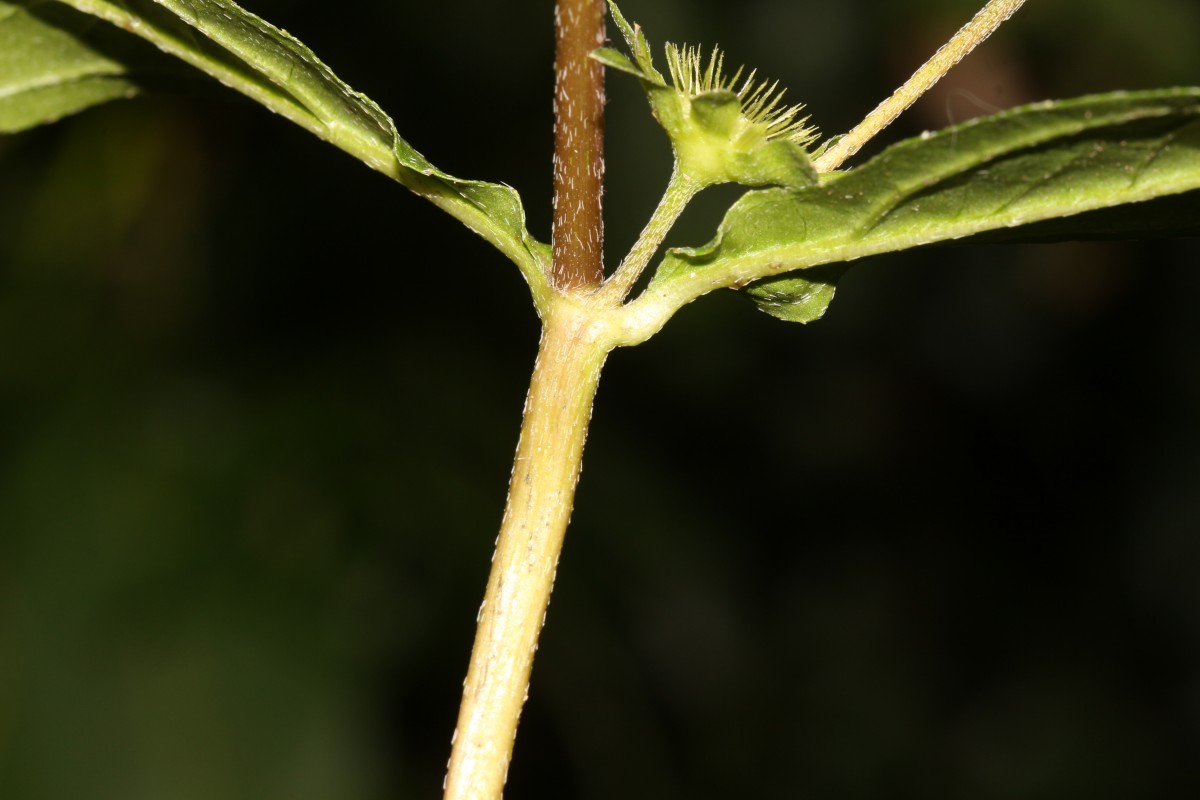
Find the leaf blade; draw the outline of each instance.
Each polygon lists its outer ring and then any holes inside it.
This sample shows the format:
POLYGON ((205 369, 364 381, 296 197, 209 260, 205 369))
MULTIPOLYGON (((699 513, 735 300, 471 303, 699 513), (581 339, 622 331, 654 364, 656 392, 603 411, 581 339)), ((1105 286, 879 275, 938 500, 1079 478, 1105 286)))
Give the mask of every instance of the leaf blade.
POLYGON ((549 295, 549 248, 527 232, 524 210, 516 190, 504 185, 458 178, 436 168, 399 135, 392 120, 375 103, 340 80, 319 58, 296 38, 227 0, 58 0, 80 12, 97 17, 146 40, 345 151, 442 208, 509 257, 526 277, 539 309, 549 295))
POLYGON ((818 187, 797 191, 774 189, 746 193, 728 212, 714 241, 704 247, 670 251, 642 297, 670 311, 715 288, 755 286, 755 293, 770 295, 777 302, 789 290, 786 281, 799 280, 794 288, 802 295, 805 268, 1001 230, 1009 233, 1033 222, 1060 220, 1058 236, 1069 230, 1072 215, 1200 189, 1200 89, 1187 88, 1134 93, 1116 93, 1028 106, 899 143, 852 171, 828 175, 818 187))
POLYGON ((128 75, 126 65, 101 53, 94 42, 87 42, 87 28, 95 25, 89 20, 73 15, 58 14, 52 5, 21 0, 0 0, 0 133, 13 133, 54 121, 102 103, 139 94, 140 86, 128 75))

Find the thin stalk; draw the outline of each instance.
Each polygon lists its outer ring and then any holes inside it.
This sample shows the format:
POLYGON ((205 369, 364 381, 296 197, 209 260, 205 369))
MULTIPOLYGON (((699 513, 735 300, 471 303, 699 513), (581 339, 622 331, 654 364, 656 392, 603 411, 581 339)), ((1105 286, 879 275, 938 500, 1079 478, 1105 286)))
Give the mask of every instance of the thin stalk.
POLYGON ((682 212, 703 186, 682 172, 677 163, 666 190, 656 209, 629 253, 610 278, 605 282, 600 295, 602 305, 617 305, 624 301, 682 212))
POLYGON ((541 342, 528 396, 505 511, 477 629, 444 788, 444 800, 499 800, 504 786, 521 709, 527 695, 533 658, 548 606, 558 559, 573 503, 591 409, 601 370, 611 345, 592 320, 593 315, 563 300, 546 312, 541 342))
POLYGON ((554 198, 553 233, 553 285, 561 291, 598 287, 603 279, 603 243, 602 206, 603 172, 604 66, 588 56, 592 51, 605 43, 605 0, 558 0, 556 7, 554 198))
POLYGON ((985 40, 1023 5, 1024 0, 991 0, 982 9, 898 89, 875 109, 857 126, 813 162, 817 172, 828 172, 837 168, 848 158, 856 153, 862 146, 886 127, 935 84, 954 66, 980 43, 985 40))

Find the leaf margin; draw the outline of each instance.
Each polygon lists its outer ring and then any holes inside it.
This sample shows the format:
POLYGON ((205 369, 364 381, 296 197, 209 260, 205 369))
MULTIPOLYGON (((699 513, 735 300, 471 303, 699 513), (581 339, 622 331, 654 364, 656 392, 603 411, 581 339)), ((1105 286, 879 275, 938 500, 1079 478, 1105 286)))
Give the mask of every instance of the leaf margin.
POLYGON ((0 44, 12 45, 23 40, 36 39, 42 50, 52 51, 54 57, 39 64, 25 57, 19 47, 0 53, 0 134, 13 134, 59 120, 97 105, 120 99, 127 99, 140 93, 140 88, 122 64, 106 56, 85 40, 87 26, 79 26, 79 30, 64 30, 61 24, 53 24, 31 9, 41 5, 53 10, 59 4, 24 0, 0 0, 0 44))
POLYGON ((132 10, 140 0, 52 0, 119 27, 142 38, 351 155, 435 204, 485 239, 515 263, 529 285, 537 310, 542 313, 553 291, 549 282, 551 249, 528 232, 524 209, 517 191, 508 185, 458 178, 438 169, 399 135, 392 119, 372 100, 348 86, 297 38, 228 0, 153 0, 152 6, 188 30, 201 35, 235 61, 232 67, 198 45, 192 46, 144 14, 132 10), (264 53, 237 40, 233 28, 251 29, 315 71, 322 83, 301 95, 288 95, 290 74, 260 68, 248 76, 234 67, 239 63, 254 71, 256 57, 262 64, 264 53), (351 115, 331 113, 330 104, 336 109, 338 99, 350 103, 351 115), (211 10, 216 21, 208 19, 201 14, 211 10))

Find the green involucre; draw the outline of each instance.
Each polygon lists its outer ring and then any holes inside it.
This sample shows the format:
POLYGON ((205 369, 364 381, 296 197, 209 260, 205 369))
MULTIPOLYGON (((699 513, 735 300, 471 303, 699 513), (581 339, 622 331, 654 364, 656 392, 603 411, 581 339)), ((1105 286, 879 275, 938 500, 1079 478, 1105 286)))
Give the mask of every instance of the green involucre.
POLYGON ((797 188, 812 185, 818 179, 806 148, 816 136, 800 116, 801 106, 784 106, 778 85, 756 79, 754 71, 743 79, 741 68, 729 77, 723 71, 723 55, 717 49, 705 60, 697 48, 679 48, 668 43, 665 48, 671 84, 655 69, 649 46, 639 27, 630 26, 614 3, 610 2, 611 12, 633 56, 633 60, 606 47, 596 51, 593 57, 610 67, 639 77, 657 120, 667 133, 676 156, 678 171, 700 188, 730 182, 752 187, 775 185, 797 188))

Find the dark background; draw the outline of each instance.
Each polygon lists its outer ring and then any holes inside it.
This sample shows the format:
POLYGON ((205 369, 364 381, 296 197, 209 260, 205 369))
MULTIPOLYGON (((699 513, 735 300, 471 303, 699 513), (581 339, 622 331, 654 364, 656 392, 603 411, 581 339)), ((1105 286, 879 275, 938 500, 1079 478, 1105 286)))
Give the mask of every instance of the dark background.
MULTIPOLYGON (((651 343, 612 355, 600 391, 578 499, 509 782, 510 798, 1108 798, 1196 796, 1200 714, 1200 275, 1195 241, 931 249, 872 259, 851 270, 825 320, 789 327, 728 292, 690 305, 651 343)), ((537 324, 517 270, 451 219, 345 156, 251 104, 217 93, 197 99, 158 97, 93 110, 63 124, 0 139, 0 796, 8 800, 363 800, 437 797, 536 342, 537 324)), ((381 102, 410 142, 450 173, 509 183, 522 191, 535 235, 549 236, 552 3, 259 2, 249 7, 299 36, 351 84, 381 102)), ((846 130, 976 10, 972 1, 628 0, 624 9, 655 41, 714 43, 784 83, 826 134, 846 130)), ((1200 10, 1193 0, 1065 0, 1033 3, 882 138, 888 141, 1024 101, 1115 89, 1200 83, 1200 10)), ((653 206, 669 172, 668 150, 631 78, 610 77, 608 254, 616 262, 653 206)), ((688 214, 672 243, 703 244, 735 192, 715 190, 688 214)))

